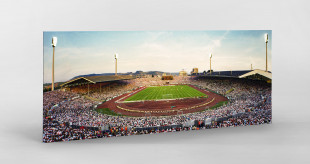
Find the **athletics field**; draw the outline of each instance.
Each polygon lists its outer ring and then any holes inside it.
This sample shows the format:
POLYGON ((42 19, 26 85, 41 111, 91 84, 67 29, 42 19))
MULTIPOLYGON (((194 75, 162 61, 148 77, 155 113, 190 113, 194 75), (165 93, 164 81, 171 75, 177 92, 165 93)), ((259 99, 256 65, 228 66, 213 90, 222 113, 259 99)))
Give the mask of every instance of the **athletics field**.
POLYGON ((141 91, 131 96, 124 101, 133 101, 152 100, 171 99, 189 98, 200 97, 206 97, 207 95, 187 85, 171 85, 167 86, 154 86, 148 87, 141 91))

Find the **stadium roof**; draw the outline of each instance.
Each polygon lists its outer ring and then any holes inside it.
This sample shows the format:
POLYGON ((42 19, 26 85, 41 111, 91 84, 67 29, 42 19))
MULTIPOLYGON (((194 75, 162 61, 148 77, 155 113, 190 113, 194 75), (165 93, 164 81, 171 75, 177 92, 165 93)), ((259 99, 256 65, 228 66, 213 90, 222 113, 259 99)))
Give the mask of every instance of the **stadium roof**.
POLYGON ((250 76, 259 75, 260 75, 271 80, 272 80, 272 74, 271 72, 267 72, 262 70, 257 69, 255 70, 254 70, 250 72, 244 74, 238 77, 241 78, 245 78, 250 76))
POLYGON ((93 84, 97 83, 108 82, 114 81, 125 80, 134 79, 134 77, 130 75, 116 75, 118 76, 112 75, 102 75, 98 76, 86 76, 78 77, 68 81, 61 85, 61 87, 66 86, 75 85, 91 83, 93 84))
POLYGON ((210 73, 211 72, 195 73, 191 75, 194 75, 205 76, 220 77, 233 77, 238 78, 240 76, 249 72, 251 72, 251 70, 238 70, 236 71, 220 71, 212 72, 211 76, 210 73))

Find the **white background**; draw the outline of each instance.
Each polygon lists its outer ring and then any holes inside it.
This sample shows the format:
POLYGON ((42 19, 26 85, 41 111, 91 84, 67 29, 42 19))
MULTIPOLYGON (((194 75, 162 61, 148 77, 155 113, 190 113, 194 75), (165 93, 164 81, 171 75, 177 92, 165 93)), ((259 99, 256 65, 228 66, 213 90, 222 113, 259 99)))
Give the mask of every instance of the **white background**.
POLYGON ((100 0, 96 1, 58 0, 47 1, 34 0, 30 1, 0 1, 0 8, 0 76, 1 99, 0 108, 0 163, 7 163, 138 163, 282 163, 310 163, 310 134, 309 81, 309 74, 310 26, 309 21, 310 9, 309 1, 274 1, 260 0, 251 2, 247 0, 229 1, 193 1, 163 0, 145 1, 141 0, 121 1, 117 0, 105 1, 100 0), (269 125, 208 130, 176 133, 136 136, 45 144, 41 142, 42 126, 43 31, 73 31, 80 30, 84 31, 95 30, 99 31, 108 30, 250 30, 256 30, 263 29, 272 30, 273 38, 272 51, 273 73, 273 124, 269 125))

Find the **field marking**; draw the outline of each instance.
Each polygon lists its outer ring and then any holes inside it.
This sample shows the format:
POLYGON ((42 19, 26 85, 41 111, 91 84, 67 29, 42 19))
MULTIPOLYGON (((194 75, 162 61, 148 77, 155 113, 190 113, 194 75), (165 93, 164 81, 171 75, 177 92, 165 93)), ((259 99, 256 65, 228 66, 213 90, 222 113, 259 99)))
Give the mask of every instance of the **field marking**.
POLYGON ((161 97, 166 94, 172 94, 173 99, 190 98, 200 97, 204 97, 209 96, 204 93, 198 90, 197 89, 187 85, 169 85, 171 86, 152 86, 145 88, 137 93, 131 96, 124 100, 124 102, 138 102, 142 101, 161 100, 168 100, 161 97), (174 87, 170 89, 168 89, 168 88, 170 87, 174 87), (184 89, 184 90, 181 89, 185 88, 184 89))
POLYGON ((125 111, 132 112, 144 113, 148 112, 153 113, 169 113, 179 111, 184 111, 198 108, 204 106, 205 106, 211 103, 215 100, 215 96, 212 100, 203 104, 198 105, 189 107, 187 108, 182 109, 168 110, 154 110, 150 111, 138 110, 129 109, 121 107, 118 105, 115 106, 120 109, 125 111))

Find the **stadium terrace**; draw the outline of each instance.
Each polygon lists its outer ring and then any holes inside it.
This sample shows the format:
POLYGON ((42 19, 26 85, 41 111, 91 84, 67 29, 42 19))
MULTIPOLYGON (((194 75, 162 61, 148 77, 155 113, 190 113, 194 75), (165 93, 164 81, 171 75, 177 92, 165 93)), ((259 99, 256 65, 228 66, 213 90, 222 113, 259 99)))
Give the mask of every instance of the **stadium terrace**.
POLYGON ((43 142, 52 142, 123 136, 146 134, 175 132, 216 128, 268 124, 271 123, 272 116, 271 107, 271 83, 272 79, 271 72, 267 72, 259 70, 251 70, 247 71, 227 71, 197 74, 193 74, 190 76, 169 75, 169 78, 163 78, 164 75, 149 75, 151 74, 127 75, 83 76, 74 78, 62 84, 60 89, 43 93, 43 142))

